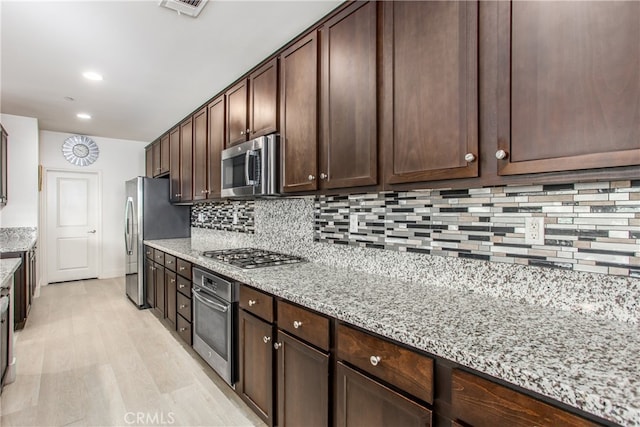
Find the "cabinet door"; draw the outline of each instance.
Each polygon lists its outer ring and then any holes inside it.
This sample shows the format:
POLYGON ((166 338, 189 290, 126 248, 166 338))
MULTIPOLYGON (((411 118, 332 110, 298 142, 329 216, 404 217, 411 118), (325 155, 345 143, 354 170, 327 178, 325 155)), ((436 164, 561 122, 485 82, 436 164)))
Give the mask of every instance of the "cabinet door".
POLYGON ((156 263, 154 266, 156 270, 155 271, 155 304, 154 309, 157 316, 161 319, 165 317, 166 292, 165 273, 165 268, 156 263))
POLYGON ((220 197, 221 189, 221 152, 224 148, 225 132, 225 108, 224 97, 221 96, 208 105, 208 158, 207 181, 208 198, 215 198, 220 197))
POLYGON ((499 25, 498 46, 499 50, 498 89, 498 149, 504 151, 504 159, 498 161, 499 174, 503 175, 631 165, 640 165, 640 24, 640 2, 534 2, 498 3, 499 25))
POLYGON ((145 280, 146 294, 147 304, 153 309, 156 305, 156 301, 155 296, 156 292, 155 269, 154 263, 148 258, 145 258, 146 268, 145 280))
POLYGON ((281 88, 281 155, 282 163, 281 168, 283 192, 291 192, 317 190, 317 156, 318 134, 317 130, 318 64, 317 32, 313 32, 283 52, 280 58, 281 88))
POLYGON ((383 1, 383 83, 382 140, 385 147, 385 179, 388 184, 393 184, 478 176, 478 115, 477 98, 478 94, 477 67, 478 42, 477 35, 478 7, 476 2, 383 1))
POLYGON ((201 200, 207 198, 207 113, 207 108, 205 107, 193 115, 193 200, 201 200))
POLYGON ((192 200, 193 194, 193 129, 191 117, 180 125, 180 162, 181 166, 180 171, 180 201, 188 201, 192 200))
POLYGON ((160 173, 163 174, 169 171, 170 167, 170 141, 169 136, 170 135, 166 134, 160 138, 160 173))
POLYGON ((180 151, 180 127, 178 126, 173 129, 169 132, 170 156, 170 201, 175 202, 180 201, 180 176, 181 172, 180 151))
POLYGON ((151 145, 145 148, 145 176, 151 178, 154 176, 153 163, 153 146, 151 145))
POLYGON ((6 204, 7 200, 7 190, 8 186, 7 179, 7 168, 8 162, 7 158, 8 142, 8 136, 4 129, 0 125, 0 205, 6 204))
POLYGON ((239 381, 237 385, 237 389, 242 399, 269 425, 273 425, 273 395, 274 391, 273 374, 272 325, 257 318, 243 310, 239 310, 239 381))
POLYGON ((371 185, 377 184, 377 128, 376 31, 377 27, 376 14, 376 2, 358 2, 326 23, 321 30, 321 88, 321 115, 323 124, 320 169, 320 181, 322 188, 338 188, 371 185))
POLYGON ((243 80, 227 91, 225 95, 227 107, 227 131, 226 146, 230 146, 247 140, 248 122, 247 111, 247 79, 243 80))
POLYGON ((153 177, 158 176, 161 172, 161 147, 160 140, 158 140, 153 143, 152 147, 153 169, 153 177))
POLYGON ((177 307, 176 303, 177 299, 176 273, 169 270, 165 268, 165 278, 166 296, 165 315, 168 321, 173 327, 175 330, 176 324, 176 320, 177 307))
POLYGON ((329 356, 299 341, 285 333, 278 331, 277 338, 277 389, 278 403, 277 422, 279 426, 327 426, 329 422, 329 392, 328 388, 329 366, 329 356))
POLYGON ((250 138, 253 138, 272 133, 277 132, 278 88, 278 81, 277 58, 273 58, 272 60, 250 75, 249 79, 250 97, 249 101, 250 121, 250 138))
POLYGON ((422 427, 431 425, 431 411, 350 368, 338 362, 336 372, 337 401, 336 406, 336 425, 340 427, 363 426, 374 427, 378 426, 382 427, 387 426, 422 427))

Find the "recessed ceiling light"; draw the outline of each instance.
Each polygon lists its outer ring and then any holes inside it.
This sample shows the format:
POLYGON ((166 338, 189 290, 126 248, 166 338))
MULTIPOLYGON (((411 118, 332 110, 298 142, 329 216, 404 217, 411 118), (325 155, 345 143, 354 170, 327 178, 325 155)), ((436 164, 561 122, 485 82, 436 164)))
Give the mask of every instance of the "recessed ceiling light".
POLYGON ((86 113, 78 113, 77 116, 78 118, 83 119, 91 119, 91 115, 90 115, 86 113))
POLYGON ((94 72, 90 71, 82 73, 84 74, 82 75, 87 79, 95 81, 101 81, 103 80, 103 76, 101 74, 94 72))

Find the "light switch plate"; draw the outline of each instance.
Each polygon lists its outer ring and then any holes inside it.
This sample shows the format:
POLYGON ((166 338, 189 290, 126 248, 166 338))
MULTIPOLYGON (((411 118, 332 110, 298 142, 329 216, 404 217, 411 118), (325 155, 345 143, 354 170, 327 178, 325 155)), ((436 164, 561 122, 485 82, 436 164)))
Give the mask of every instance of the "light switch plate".
POLYGON ((349 217, 349 232, 352 233, 357 233, 358 231, 358 215, 354 213, 351 213, 349 217))

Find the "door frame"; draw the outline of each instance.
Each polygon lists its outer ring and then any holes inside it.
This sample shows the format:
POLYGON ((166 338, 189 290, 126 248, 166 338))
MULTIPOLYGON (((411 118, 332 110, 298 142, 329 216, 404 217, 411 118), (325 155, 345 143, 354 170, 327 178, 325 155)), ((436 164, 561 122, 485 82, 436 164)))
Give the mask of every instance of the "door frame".
POLYGON ((75 173, 76 174, 95 175, 97 178, 97 222, 95 238, 96 238, 97 273, 98 279, 102 278, 103 271, 102 264, 103 241, 102 232, 103 225, 102 202, 102 170, 84 170, 50 167, 43 167, 42 180, 42 186, 40 190, 40 202, 38 248, 37 258, 41 260, 40 277, 39 283, 41 287, 49 284, 48 279, 48 270, 45 262, 47 255, 48 238, 47 219, 48 206, 47 205, 47 178, 49 172, 75 173))

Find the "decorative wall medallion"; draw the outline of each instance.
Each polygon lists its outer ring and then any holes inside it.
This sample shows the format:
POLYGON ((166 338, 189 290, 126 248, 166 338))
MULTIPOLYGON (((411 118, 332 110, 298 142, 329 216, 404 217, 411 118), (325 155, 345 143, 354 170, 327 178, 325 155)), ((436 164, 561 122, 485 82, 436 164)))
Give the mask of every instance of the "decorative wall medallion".
POLYGON ((66 138, 62 146, 62 152, 67 161, 77 166, 86 166, 90 165, 96 161, 99 155, 99 149, 97 144, 89 137, 81 135, 76 135, 66 138))

